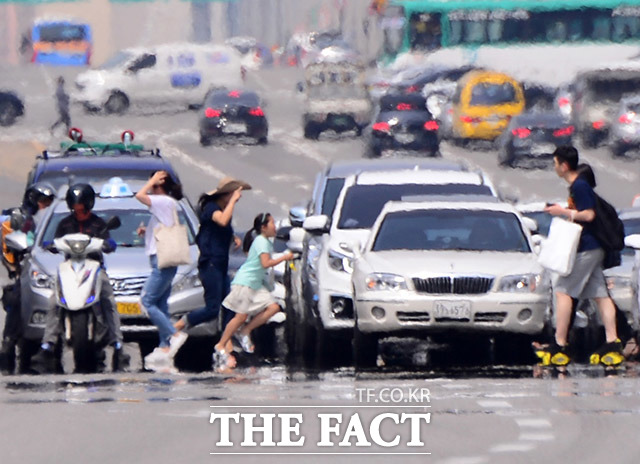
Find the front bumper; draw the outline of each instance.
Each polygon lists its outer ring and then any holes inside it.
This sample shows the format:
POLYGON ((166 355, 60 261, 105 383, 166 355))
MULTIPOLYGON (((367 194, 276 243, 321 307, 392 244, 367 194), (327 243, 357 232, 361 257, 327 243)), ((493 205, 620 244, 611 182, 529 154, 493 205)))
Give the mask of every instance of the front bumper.
POLYGON ((372 292, 368 295, 358 295, 355 301, 358 323, 358 328, 361 332, 393 335, 397 332, 413 331, 425 333, 435 333, 452 330, 468 333, 492 333, 539 334, 543 329, 550 300, 550 295, 493 293, 481 295, 441 295, 435 297, 406 293, 390 299, 388 294, 382 295, 372 292), (435 319, 435 303, 441 301, 457 303, 464 302, 470 306, 469 319, 458 316, 435 319), (381 308, 385 314, 381 316, 381 308))

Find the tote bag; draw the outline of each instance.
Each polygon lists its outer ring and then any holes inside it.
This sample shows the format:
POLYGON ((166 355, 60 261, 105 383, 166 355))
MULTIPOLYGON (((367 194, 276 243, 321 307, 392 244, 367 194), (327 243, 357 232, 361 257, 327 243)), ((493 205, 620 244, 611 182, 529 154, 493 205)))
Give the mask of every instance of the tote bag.
POLYGON ((191 264, 187 228, 185 225, 180 224, 175 207, 173 211, 174 219, 174 226, 167 226, 160 224, 153 229, 154 237, 156 241, 158 268, 161 269, 180 265, 191 264))
POLYGON ((542 244, 540 253, 538 257, 538 262, 544 267, 563 276, 570 274, 574 264, 582 230, 582 226, 576 223, 567 221, 558 217, 554 217, 551 222, 548 237, 542 244))

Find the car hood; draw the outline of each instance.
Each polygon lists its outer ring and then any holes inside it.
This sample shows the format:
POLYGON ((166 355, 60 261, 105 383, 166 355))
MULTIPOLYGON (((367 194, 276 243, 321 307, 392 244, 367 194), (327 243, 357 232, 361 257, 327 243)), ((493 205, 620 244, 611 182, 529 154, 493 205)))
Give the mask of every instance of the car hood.
MULTIPOLYGON (((395 251, 369 252, 364 254, 363 258, 369 268, 368 272, 383 272, 401 275, 411 278, 416 277, 430 277, 448 275, 462 275, 469 276, 476 275, 497 276, 512 275, 526 273, 543 273, 543 268, 538 264, 534 253, 519 253, 480 251, 433 251, 393 250, 395 251)), ((360 262, 356 266, 361 267, 360 262)))
MULTIPOLYGON (((105 254, 105 264, 109 277, 114 278, 122 278, 148 276, 151 270, 148 257, 144 253, 144 248, 126 248, 120 247, 115 253, 105 254)), ((38 249, 32 254, 32 258, 41 270, 51 276, 55 274, 57 266, 63 261, 64 257, 60 254, 53 254, 42 249, 38 249)), ((190 248, 192 264, 180 266, 179 265, 177 275, 184 275, 191 272, 196 268, 198 256, 198 251, 197 246, 193 245, 190 248)))

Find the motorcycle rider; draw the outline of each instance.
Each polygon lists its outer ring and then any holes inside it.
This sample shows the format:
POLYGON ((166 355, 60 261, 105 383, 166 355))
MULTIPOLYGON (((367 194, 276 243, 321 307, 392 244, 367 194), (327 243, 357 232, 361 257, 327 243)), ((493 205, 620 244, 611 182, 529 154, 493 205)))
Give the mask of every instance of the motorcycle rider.
MULTIPOLYGON (((108 253, 114 251, 116 247, 115 241, 110 238, 105 221, 91 212, 95 202, 95 192, 90 185, 81 183, 70 186, 66 196, 66 201, 71 213, 60 221, 56 230, 55 238, 59 238, 68 234, 81 233, 104 240, 103 251, 108 253)), ((128 366, 130 358, 123 350, 123 338, 120 327, 120 321, 111 284, 105 270, 102 253, 97 253, 88 257, 98 261, 103 265, 99 275, 101 281, 100 305, 107 327, 107 342, 114 347, 112 363, 113 370, 121 370, 128 366)), ((54 348, 62 331, 62 322, 59 309, 55 306, 48 311, 44 335, 42 341, 41 349, 32 359, 32 367, 39 372, 52 372, 55 366, 54 348)))

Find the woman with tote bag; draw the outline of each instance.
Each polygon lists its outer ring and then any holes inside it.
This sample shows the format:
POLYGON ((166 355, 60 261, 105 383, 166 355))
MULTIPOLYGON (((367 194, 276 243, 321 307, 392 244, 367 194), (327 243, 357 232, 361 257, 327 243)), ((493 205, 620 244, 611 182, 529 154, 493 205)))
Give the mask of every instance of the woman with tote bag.
POLYGON ((181 185, 175 182, 166 171, 156 171, 135 196, 140 202, 149 207, 152 216, 147 226, 139 228, 138 233, 145 235, 145 252, 149 257, 152 271, 142 290, 141 301, 151 320, 158 329, 159 339, 159 346, 143 360, 147 370, 174 372, 173 359, 179 349, 187 339, 187 334, 174 328, 169 316, 168 302, 173 279, 176 274, 178 264, 186 264, 188 260, 188 240, 178 220, 178 201, 183 197, 181 185), (186 256, 183 248, 186 239, 186 256))

